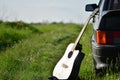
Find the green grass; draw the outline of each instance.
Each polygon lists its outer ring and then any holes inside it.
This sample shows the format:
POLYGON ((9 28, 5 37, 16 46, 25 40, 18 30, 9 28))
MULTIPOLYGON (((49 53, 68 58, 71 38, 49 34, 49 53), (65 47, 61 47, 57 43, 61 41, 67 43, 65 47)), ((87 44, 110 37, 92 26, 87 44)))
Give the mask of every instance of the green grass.
MULTIPOLYGON (((12 29, 7 31, 9 28, 8 26, 3 32, 0 32, 0 35, 6 31, 9 32, 10 33, 11 31, 15 33, 19 33, 20 35, 24 34, 23 38, 19 39, 19 42, 14 44, 13 46, 7 48, 7 49, 0 52, 0 80, 48 80, 48 77, 50 77, 54 68, 55 65, 62 56, 63 56, 64 52, 65 51, 68 44, 75 41, 82 27, 80 26, 82 25, 73 24, 69 23, 71 24, 42 24, 32 25, 32 28, 34 29, 23 29, 23 28, 19 30, 14 28, 10 28, 10 29, 12 29), (39 31, 35 33, 31 30, 34 30, 39 31)), ((90 39, 92 32, 92 25, 89 25, 89 26, 83 36, 81 41, 80 42, 83 46, 82 52, 86 53, 85 54, 85 57, 82 63, 79 75, 82 80, 95 80, 98 78, 95 78, 94 73, 94 69, 93 65, 92 54, 90 44, 90 39)), ((112 80, 119 79, 120 74, 118 73, 114 74, 109 74, 102 78, 99 79, 101 80, 112 80)))
POLYGON ((22 39, 28 37, 29 37, 29 35, 34 33, 39 31, 37 29, 33 27, 28 24, 21 22, 3 22, 5 23, 0 23, 0 50, 4 50, 6 47, 9 47, 18 42, 22 39))

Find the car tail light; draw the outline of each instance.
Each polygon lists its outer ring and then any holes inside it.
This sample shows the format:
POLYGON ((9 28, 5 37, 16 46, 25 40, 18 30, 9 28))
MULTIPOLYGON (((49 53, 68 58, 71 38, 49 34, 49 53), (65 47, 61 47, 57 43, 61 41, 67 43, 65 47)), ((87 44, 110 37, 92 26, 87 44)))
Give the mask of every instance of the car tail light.
POLYGON ((106 44, 106 32, 104 31, 97 31, 96 33, 97 43, 100 44, 106 44))
POLYGON ((98 44, 104 44, 102 45, 111 44, 120 44, 120 32, 116 31, 105 31, 97 30, 96 33, 96 39, 98 44))

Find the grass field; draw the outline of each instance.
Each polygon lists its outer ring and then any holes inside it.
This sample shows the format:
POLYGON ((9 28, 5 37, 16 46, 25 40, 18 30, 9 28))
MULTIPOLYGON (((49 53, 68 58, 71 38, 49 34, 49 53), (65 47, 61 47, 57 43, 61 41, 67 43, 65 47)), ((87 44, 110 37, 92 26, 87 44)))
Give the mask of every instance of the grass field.
MULTIPOLYGON (((8 25, 8 22, 7 25, 4 23, 0 23, 0 45, 3 45, 1 46, 0 57, 0 80, 48 80, 48 76, 49 78, 52 74, 53 69, 55 65, 62 56, 63 55, 66 48, 69 43, 74 42, 80 31, 82 27, 81 26, 83 25, 73 24, 72 23, 66 24, 61 23, 53 24, 24 24, 24 26, 20 27, 13 27, 13 26, 17 24, 12 25, 12 27, 8 25), (17 38, 16 42, 14 39, 16 39, 17 38), (2 43, 4 42, 5 44, 2 43), (7 37, 6 35, 7 33, 7 37)), ((85 54, 85 57, 82 63, 79 75, 82 80, 118 80, 120 79, 120 75, 119 73, 113 74, 107 74, 106 76, 99 79, 95 77, 94 70, 93 62, 92 58, 92 54, 90 44, 90 39, 92 32, 92 25, 88 25, 90 26, 88 27, 80 42, 83 46, 82 52, 86 53, 85 54)))

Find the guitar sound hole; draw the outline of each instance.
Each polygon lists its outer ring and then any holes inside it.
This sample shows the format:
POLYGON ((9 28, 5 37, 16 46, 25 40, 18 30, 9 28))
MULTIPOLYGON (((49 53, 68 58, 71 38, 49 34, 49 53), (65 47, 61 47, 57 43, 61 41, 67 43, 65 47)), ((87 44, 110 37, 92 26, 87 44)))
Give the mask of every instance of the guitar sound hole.
POLYGON ((68 58, 71 58, 73 54, 73 52, 71 50, 68 55, 68 58))

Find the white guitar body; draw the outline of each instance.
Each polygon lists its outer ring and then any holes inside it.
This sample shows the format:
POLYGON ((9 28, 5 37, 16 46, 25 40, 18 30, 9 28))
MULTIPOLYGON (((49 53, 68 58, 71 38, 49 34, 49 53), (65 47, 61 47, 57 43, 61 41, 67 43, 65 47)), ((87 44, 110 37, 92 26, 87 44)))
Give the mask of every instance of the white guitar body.
POLYGON ((66 50, 64 55, 63 56, 56 65, 53 71, 53 76, 54 76, 59 79, 61 80, 65 80, 68 79, 71 74, 73 66, 74 66, 74 62, 79 53, 79 50, 75 50, 74 49, 73 54, 69 59, 68 56, 71 50, 74 45, 74 43, 70 43, 72 44, 69 44, 66 50))

